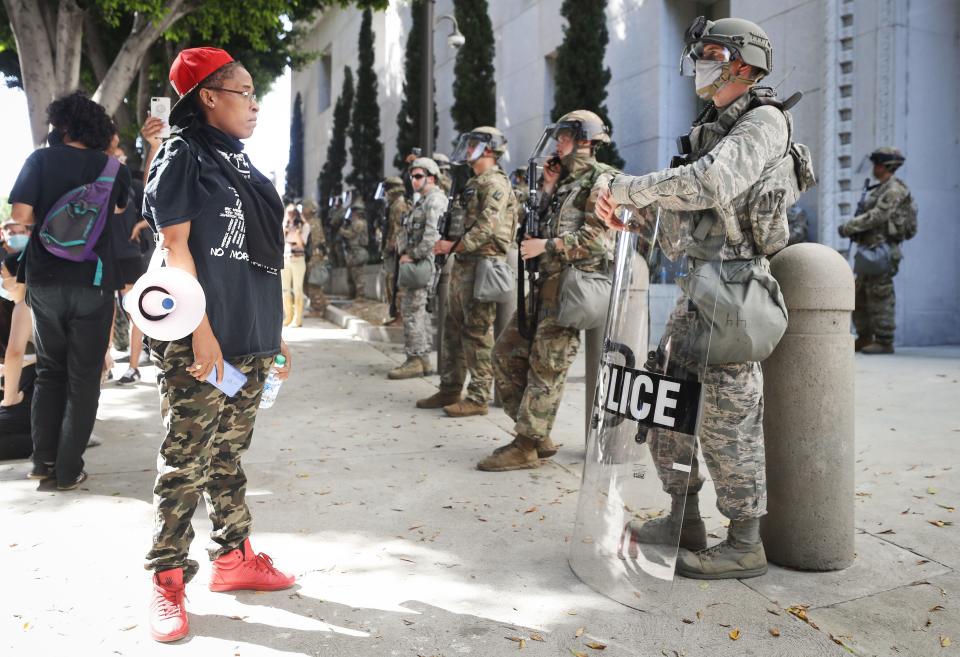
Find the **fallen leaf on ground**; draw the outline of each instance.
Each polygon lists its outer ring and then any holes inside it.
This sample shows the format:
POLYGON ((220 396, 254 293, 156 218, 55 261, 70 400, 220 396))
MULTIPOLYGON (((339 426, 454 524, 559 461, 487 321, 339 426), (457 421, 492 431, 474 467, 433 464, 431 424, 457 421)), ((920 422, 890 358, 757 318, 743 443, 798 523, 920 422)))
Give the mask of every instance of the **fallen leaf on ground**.
POLYGON ((938 527, 943 527, 952 525, 953 523, 949 521, 935 520, 929 520, 928 523, 938 527))
POLYGON ((536 506, 534 506, 524 511, 524 514, 529 514, 534 512, 537 511, 538 507, 536 506))
POLYGON ((942 508, 946 510, 951 513, 956 511, 956 508, 952 506, 941 504, 938 503, 937 506, 942 508))
POLYGON ((308 474, 303 473, 299 473, 295 476, 298 478, 303 479, 309 478, 310 475, 308 474))
POLYGON ((895 534, 896 532, 892 529, 886 529, 878 532, 877 533, 878 535, 889 534, 895 534))
POLYGON ((535 641, 544 642, 545 640, 543 636, 538 633, 534 633, 530 635, 530 639, 535 641))
POLYGON ((416 623, 415 622, 406 619, 402 619, 402 621, 405 625, 410 626, 416 623))
POLYGON ((937 493, 937 489, 936 489, 932 487, 928 487, 927 491, 926 492, 931 495, 935 495, 937 493))
POLYGON ((686 618, 682 618, 682 622, 686 624, 693 624, 694 622, 693 620, 686 618))
POLYGON ((768 608, 767 611, 769 613, 776 616, 780 616, 781 615, 778 609, 768 608))
POLYGON ((590 642, 585 644, 589 648, 596 650, 605 650, 607 645, 599 642, 590 642))
POLYGON ((703 615, 702 611, 698 610, 696 613, 696 616, 698 620, 702 620, 703 615))
POLYGON ((730 631, 728 635, 731 640, 735 641, 739 639, 741 635, 741 633, 739 629, 734 629, 730 631))
POLYGON ((418 529, 424 526, 422 523, 418 523, 420 524, 415 524, 409 527, 408 526, 408 531, 410 531, 418 529))
POLYGON ((940 641, 941 647, 946 647, 950 646, 952 642, 951 641, 950 637, 949 637, 945 635, 941 635, 940 637, 940 641))
POLYGON ((588 657, 586 653, 580 651, 576 651, 572 649, 570 649, 570 651, 574 657, 588 657))
POLYGON ((930 612, 934 612, 946 610, 945 609, 942 605, 937 605, 929 609, 930 612))
POLYGON ((575 634, 575 638, 579 638, 584 633, 585 629, 584 627, 581 627, 576 630, 575 634))
POLYGON ((799 619, 805 622, 809 621, 806 610, 806 606, 800 605, 795 605, 787 608, 787 612, 793 615, 799 619))
POLYGON ((773 627, 769 629, 769 631, 770 635, 774 637, 779 637, 780 636, 780 632, 778 628, 773 627))

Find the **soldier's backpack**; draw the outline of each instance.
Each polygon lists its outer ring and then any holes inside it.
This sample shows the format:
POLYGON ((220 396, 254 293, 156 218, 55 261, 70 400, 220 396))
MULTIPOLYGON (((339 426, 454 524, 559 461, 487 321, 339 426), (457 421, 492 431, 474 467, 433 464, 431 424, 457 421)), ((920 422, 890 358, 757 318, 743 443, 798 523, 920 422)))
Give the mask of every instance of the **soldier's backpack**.
POLYGON ((889 228, 892 239, 899 241, 909 240, 916 236, 918 229, 918 210, 912 194, 908 194, 902 203, 892 224, 889 228))
POLYGON ((108 156, 106 165, 98 177, 90 183, 82 185, 67 192, 58 199, 44 218, 39 231, 40 242, 48 252, 61 258, 76 262, 98 262, 93 282, 94 286, 101 286, 103 263, 94 250, 98 240, 106 227, 107 220, 114 213, 110 201, 115 180, 120 164, 117 159, 108 156))

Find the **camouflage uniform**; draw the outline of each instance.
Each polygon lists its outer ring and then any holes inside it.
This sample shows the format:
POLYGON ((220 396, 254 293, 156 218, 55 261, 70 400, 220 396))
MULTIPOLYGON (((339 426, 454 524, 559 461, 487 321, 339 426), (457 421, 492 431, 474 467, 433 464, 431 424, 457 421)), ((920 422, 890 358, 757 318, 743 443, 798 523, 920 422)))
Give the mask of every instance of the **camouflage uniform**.
POLYGON ((152 358, 156 366, 165 436, 158 455, 158 473, 154 490, 155 521, 152 550, 147 554, 145 568, 158 572, 173 568, 184 568, 184 581, 189 581, 198 571, 198 563, 188 558, 189 547, 194 536, 191 520, 202 493, 213 527, 208 552, 211 560, 240 547, 250 532, 251 516, 245 501, 246 478, 239 459, 250 445, 262 390, 274 357, 247 357, 231 360, 231 364, 248 377, 248 382, 235 398, 228 398, 211 384, 198 381, 185 370, 195 360, 190 344, 149 340, 152 358))
POLYGON ((789 229, 789 240, 788 245, 807 242, 808 240, 808 219, 807 214, 803 208, 795 204, 788 210, 787 214, 789 229))
POLYGON ((494 369, 496 390, 506 412, 515 422, 515 434, 538 443, 548 438, 560 403, 568 369, 576 356, 580 343, 579 330, 558 325, 554 319, 558 310, 560 278, 565 268, 571 266, 590 272, 605 271, 612 254, 612 241, 604 224, 594 214, 596 195, 591 189, 601 173, 611 171, 610 167, 600 164, 592 157, 578 155, 572 161, 572 165, 551 196, 543 199, 540 221, 540 238, 559 238, 562 243, 555 251, 542 254, 538 260, 540 276, 537 286, 539 301, 538 323, 532 341, 520 335, 516 312, 497 340, 494 350, 494 369))
MULTIPOLYGON (((639 208, 642 216, 648 216, 657 205, 662 209, 660 245, 667 257, 675 261, 683 254, 694 260, 743 260, 760 258, 762 266, 769 266, 750 229, 749 199, 751 190, 769 165, 783 157, 788 145, 789 114, 769 105, 747 111, 755 92, 749 92, 718 111, 712 107, 690 134, 695 147, 689 159, 693 164, 663 170, 643 176, 618 176, 608 184, 614 202, 639 208)), ((732 520, 745 520, 762 517, 766 512, 765 459, 763 437, 763 382, 760 364, 750 362, 706 366, 700 444, 717 490, 719 511, 732 520)), ((689 438, 669 431, 650 432, 651 453, 659 455, 655 460, 664 489, 671 494, 694 493, 703 485, 695 453, 679 454, 686 449, 696 451, 689 438), (672 464, 690 460, 693 468, 689 477, 672 469, 672 464)), ((685 293, 680 296, 666 329, 666 335, 683 336, 689 301, 685 293)), ((784 220, 778 234, 765 236, 768 243, 787 244, 788 228, 784 220)))
POLYGON ((316 213, 314 208, 305 204, 302 214, 304 219, 310 225, 310 240, 312 252, 308 254, 309 258, 308 271, 305 283, 305 293, 309 300, 312 314, 322 314, 329 303, 322 286, 310 283, 311 273, 326 266, 328 254, 325 235, 320 217, 316 213))
POLYGON ((469 180, 461 195, 465 209, 466 232, 458 244, 463 248, 457 251, 449 285, 449 297, 443 337, 443 362, 437 364, 441 378, 440 393, 461 393, 468 369, 470 377, 466 400, 484 406, 490 401, 493 372, 491 360, 493 344, 493 325, 496 314, 496 302, 478 302, 473 296, 475 270, 478 260, 485 258, 504 260, 516 229, 516 209, 512 191, 506 174, 496 165, 469 180))
POLYGON ((393 297, 397 292, 395 276, 397 265, 397 242, 399 233, 401 229, 404 216, 410 209, 409 203, 404 195, 404 188, 400 186, 387 191, 388 214, 387 219, 387 233, 384 239, 385 248, 384 253, 384 263, 388 300, 392 301, 393 297))
POLYGON ((855 285, 855 306, 853 321, 859 338, 886 346, 893 345, 895 330, 895 293, 893 280, 898 271, 902 255, 896 227, 899 215, 910 202, 910 191, 898 177, 891 176, 888 180, 872 189, 864 200, 863 212, 841 226, 840 234, 865 247, 887 242, 890 246, 891 270, 882 274, 869 276, 857 275, 855 285))
POLYGON ((362 298, 364 294, 364 287, 363 270, 369 258, 367 249, 369 237, 367 223, 364 210, 361 206, 353 206, 349 219, 345 219, 345 225, 341 227, 340 235, 344 242, 344 248, 347 260, 346 265, 353 298, 362 298))
POLYGON ((344 219, 348 208, 337 206, 332 209, 330 215, 330 220, 331 236, 334 243, 333 262, 334 266, 339 267, 347 267, 346 261, 348 257, 346 244, 342 237, 342 232, 345 228, 344 223, 344 219))
MULTIPOLYGON (((417 201, 409 213, 399 235, 397 244, 399 256, 408 255, 415 261, 427 259, 433 262, 433 248, 439 238, 438 224, 449 203, 442 189, 437 185, 417 201)), ((413 290, 401 288, 401 312, 404 326, 405 352, 408 357, 425 357, 432 349, 426 309, 428 288, 413 290)))

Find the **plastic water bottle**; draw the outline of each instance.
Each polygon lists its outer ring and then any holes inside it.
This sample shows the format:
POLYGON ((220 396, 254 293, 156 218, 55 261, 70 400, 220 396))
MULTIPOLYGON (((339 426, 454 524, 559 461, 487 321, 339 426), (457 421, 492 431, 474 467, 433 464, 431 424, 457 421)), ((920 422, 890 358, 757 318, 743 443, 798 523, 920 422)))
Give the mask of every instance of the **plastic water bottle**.
POLYGON ((278 368, 282 368, 286 363, 286 358, 282 355, 277 355, 274 361, 274 365, 271 369, 266 379, 260 403, 259 408, 264 409, 272 407, 276 400, 281 386, 283 382, 279 377, 277 372, 278 368))

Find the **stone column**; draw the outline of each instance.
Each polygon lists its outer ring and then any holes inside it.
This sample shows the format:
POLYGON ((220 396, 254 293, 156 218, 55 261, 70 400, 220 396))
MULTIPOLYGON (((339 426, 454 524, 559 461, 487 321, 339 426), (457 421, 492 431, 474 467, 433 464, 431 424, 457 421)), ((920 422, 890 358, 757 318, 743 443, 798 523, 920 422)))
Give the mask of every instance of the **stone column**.
POLYGON ((771 269, 780 286, 789 311, 788 329, 775 351, 763 364, 765 405, 764 424, 768 494, 768 514, 761 521, 761 534, 768 559, 775 564, 802 570, 825 571, 847 568, 854 560, 854 340, 850 331, 851 313, 854 307, 854 280, 848 263, 835 251, 817 243, 802 243, 784 249, 771 260, 771 269))

